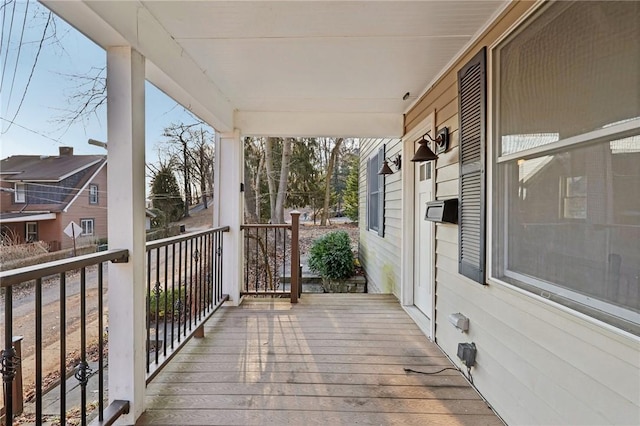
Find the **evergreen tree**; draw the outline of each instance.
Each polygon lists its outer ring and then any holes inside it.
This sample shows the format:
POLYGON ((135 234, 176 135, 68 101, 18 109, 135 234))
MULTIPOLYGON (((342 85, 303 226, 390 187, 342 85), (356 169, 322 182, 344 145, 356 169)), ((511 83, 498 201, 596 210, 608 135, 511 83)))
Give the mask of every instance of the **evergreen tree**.
POLYGON ((162 165, 156 172, 152 180, 151 191, 151 197, 154 207, 162 212, 165 219, 165 224, 179 220, 182 216, 184 212, 184 202, 180 193, 180 188, 172 169, 169 165, 162 165))
POLYGON ((344 193, 344 209, 346 216, 352 220, 357 222, 359 217, 359 163, 356 157, 355 160, 351 162, 349 173, 346 182, 346 187, 344 193))

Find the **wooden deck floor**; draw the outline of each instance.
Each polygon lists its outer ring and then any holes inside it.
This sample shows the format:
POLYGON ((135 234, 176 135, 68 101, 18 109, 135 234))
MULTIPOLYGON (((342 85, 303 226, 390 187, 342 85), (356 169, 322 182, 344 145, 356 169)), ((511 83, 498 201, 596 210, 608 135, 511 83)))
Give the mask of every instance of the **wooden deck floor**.
POLYGON ((286 301, 250 301, 237 308, 223 308, 206 325, 204 339, 192 340, 149 385, 147 391, 147 410, 137 424, 170 425, 286 425, 322 424, 326 426, 363 424, 388 425, 502 425, 499 420, 458 372, 451 370, 432 376, 404 372, 404 367, 425 371, 436 371, 451 364, 437 346, 428 341, 391 295, 309 295, 305 294, 296 306, 286 301))

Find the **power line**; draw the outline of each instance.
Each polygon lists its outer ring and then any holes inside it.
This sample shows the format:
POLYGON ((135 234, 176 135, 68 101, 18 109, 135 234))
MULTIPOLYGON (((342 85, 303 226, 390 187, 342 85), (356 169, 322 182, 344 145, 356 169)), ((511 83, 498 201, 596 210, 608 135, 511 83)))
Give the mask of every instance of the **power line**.
MULTIPOLYGON (((5 57, 4 63, 3 65, 2 76, 0 79, 0 92, 1 94, 2 90, 7 63, 9 55, 9 51, 11 40, 12 30, 14 17, 15 15, 15 10, 17 1, 14 1, 12 11, 10 24, 7 42, 7 51, 5 57)), ((4 20, 3 19, 3 24, 4 24, 4 20)), ((4 29, 4 25, 3 26, 3 31, 4 29)))
POLYGON ((47 135, 34 130, 26 127, 14 121, 5 118, 0 116, 0 120, 2 120, 21 128, 25 130, 40 136, 50 140, 59 144, 62 144, 59 139, 55 139, 47 135))
MULTIPOLYGON (((18 47, 17 55, 13 75, 10 90, 7 102, 7 108, 9 107, 11 99, 18 67, 19 61, 22 45, 25 27, 26 25, 26 20, 28 12, 29 5, 29 1, 27 1, 26 4, 22 26, 20 40, 18 47)), ((8 57, 8 51, 7 54, 8 57)))
POLYGON ((12 123, 16 118, 20 110, 27 93, 29 86, 35 70, 42 47, 45 39, 46 33, 52 18, 52 14, 53 13, 49 12, 48 17, 43 33, 42 37, 40 41, 37 53, 28 79, 20 102, 16 111, 8 127, 1 134, 6 134, 11 127, 12 123))
POLYGON ((11 2, 9 1, 5 1, 2 5, 1 7, 3 12, 2 17, 2 26, 0 34, 0 55, 2 52, 2 48, 4 44, 4 30, 5 24, 6 10, 6 6, 11 2))

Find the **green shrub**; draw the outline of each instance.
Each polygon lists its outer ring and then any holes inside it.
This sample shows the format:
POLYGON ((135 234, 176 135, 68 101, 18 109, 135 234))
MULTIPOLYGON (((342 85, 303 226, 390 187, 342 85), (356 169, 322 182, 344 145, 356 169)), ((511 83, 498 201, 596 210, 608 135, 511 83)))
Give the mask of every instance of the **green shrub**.
POLYGON ((336 280, 348 278, 354 274, 354 258, 351 249, 351 244, 349 236, 346 231, 334 231, 314 241, 310 249, 309 266, 312 271, 319 274, 321 277, 336 280))

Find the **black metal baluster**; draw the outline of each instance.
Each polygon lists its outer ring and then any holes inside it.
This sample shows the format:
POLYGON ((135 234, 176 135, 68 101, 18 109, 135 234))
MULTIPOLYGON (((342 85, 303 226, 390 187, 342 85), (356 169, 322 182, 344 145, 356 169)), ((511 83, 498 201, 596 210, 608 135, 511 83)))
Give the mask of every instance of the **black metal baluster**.
MULTIPOLYGON (((179 301, 178 308, 178 343, 180 343, 182 335, 181 331, 181 324, 183 324, 182 318, 184 310, 183 284, 182 273, 182 250, 183 252, 182 243, 180 240, 178 250, 178 281, 179 279, 178 294, 179 301)), ((186 291, 184 295, 186 296, 186 291)))
POLYGON ((258 277, 259 269, 258 271, 259 255, 259 230, 257 227, 255 230, 256 249, 255 252, 255 257, 253 261, 254 271, 255 282, 254 285, 254 292, 258 293, 257 292, 259 288, 259 281, 258 277))
MULTIPOLYGON (((283 264, 282 266, 283 274, 286 269, 287 259, 287 243, 286 245, 287 239, 287 229, 283 227, 282 231, 283 247, 283 264)), ((290 280, 289 287, 290 293, 291 291, 291 282, 290 280)), ((294 273, 292 270, 290 276, 294 273)))
POLYGON ((155 254, 156 266, 155 264, 156 279, 154 287, 155 297, 155 345, 154 349, 155 353, 155 362, 157 367, 159 359, 159 302, 161 286, 160 283, 160 248, 158 248, 154 250, 155 254))
POLYGON ((80 321, 81 319, 80 332, 81 360, 76 373, 76 378, 80 382, 81 390, 81 424, 86 426, 87 404, 86 389, 88 381, 92 371, 87 362, 86 357, 86 269, 84 266, 81 270, 80 285, 80 321))
POLYGON ((219 300, 223 299, 222 298, 222 280, 223 276, 222 276, 223 254, 224 252, 223 247, 224 239, 221 234, 220 236, 219 257, 219 262, 218 275, 219 273, 218 282, 219 300))
POLYGON ((63 378, 66 378, 66 273, 60 273, 60 321, 59 325, 60 331, 60 376, 61 378, 59 387, 60 389, 60 425, 66 425, 66 380, 63 378))
MULTIPOLYGON (((245 248, 244 252, 245 256, 244 262, 245 272, 244 276, 245 292, 248 292, 249 284, 249 260, 250 256, 249 247, 249 241, 250 229, 244 229, 243 232, 245 248)), ((216 251, 218 247, 217 244, 218 233, 216 233, 216 251)), ((216 264, 217 267, 217 261, 216 264)))
POLYGON ((42 366, 42 278, 36 279, 35 306, 35 340, 36 344, 35 363, 36 372, 35 370, 36 412, 36 422, 42 422, 43 411, 42 402, 42 381, 43 377, 42 366))
POLYGON ((167 321, 168 311, 167 307, 168 299, 168 292, 167 294, 168 286, 168 245, 165 245, 164 256, 164 301, 163 330, 163 354, 166 358, 167 350, 167 321))
POLYGON ((222 298, 222 287, 219 285, 222 280, 222 268, 220 258, 222 255, 221 242, 222 244, 222 233, 218 231, 216 234, 216 292, 217 296, 216 305, 222 298))
POLYGON ((272 279, 273 279, 272 284, 272 291, 278 290, 277 289, 276 283, 277 265, 277 255, 278 241, 278 237, 277 228, 273 228, 274 233, 273 237, 274 245, 273 266, 274 266, 273 270, 272 279))
POLYGON ((5 294, 5 343, 0 367, 3 381, 5 401, 5 419, 7 419, 7 424, 11 424, 13 417, 13 400, 12 387, 16 372, 17 364, 18 361, 12 339, 13 333, 12 288, 10 285, 4 288, 5 294))
POLYGON ((147 285, 146 316, 145 321, 147 326, 146 329, 146 372, 149 373, 150 371, 150 355, 151 343, 150 332, 151 326, 150 322, 151 314, 151 263, 152 255, 151 257, 152 249, 147 252, 147 285))
MULTIPOLYGON (((103 263, 98 264, 98 348, 99 352, 98 363, 98 371, 99 379, 98 388, 99 397, 98 401, 99 417, 99 421, 104 421, 104 330, 103 317, 104 313, 103 298, 103 263)), ((61 424, 65 424, 62 421, 61 424)))
POLYGON ((189 304, 188 308, 189 322, 189 332, 192 328, 192 314, 194 298, 193 289, 194 289, 193 282, 193 237, 189 241, 189 276, 188 280, 189 284, 189 304))
POLYGON ((188 274, 189 249, 189 240, 185 240, 184 259, 184 281, 185 293, 183 309, 184 313, 183 326, 184 330, 183 335, 185 338, 187 335, 187 324, 189 305, 190 301, 189 296, 189 280, 187 276, 188 274))
MULTIPOLYGON (((175 242, 172 245, 172 278, 171 287, 172 291, 171 310, 171 349, 174 350, 174 341, 175 335, 174 337, 175 317, 175 271, 175 242)), ((179 324, 178 327, 179 329, 179 324)))
POLYGON ((215 304, 214 298, 213 287, 213 276, 214 260, 213 256, 214 250, 214 239, 215 235, 214 232, 208 233, 208 264, 209 264, 207 269, 208 273, 208 303, 211 310, 215 304))
POLYGON ((198 239, 199 244, 199 249, 198 254, 196 260, 196 267, 198 268, 199 294, 199 307, 200 307, 199 311, 198 320, 201 321, 204 308, 204 300, 205 302, 204 294, 203 271, 204 269, 203 258, 203 244, 204 236, 200 236, 198 239))

